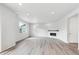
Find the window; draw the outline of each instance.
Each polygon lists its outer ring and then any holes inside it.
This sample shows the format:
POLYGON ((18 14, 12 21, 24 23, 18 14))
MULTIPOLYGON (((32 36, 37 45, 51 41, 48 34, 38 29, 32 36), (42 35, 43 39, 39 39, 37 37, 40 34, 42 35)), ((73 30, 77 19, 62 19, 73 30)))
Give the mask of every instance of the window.
POLYGON ((27 31, 27 25, 23 22, 19 22, 19 29, 20 33, 28 32, 27 31))

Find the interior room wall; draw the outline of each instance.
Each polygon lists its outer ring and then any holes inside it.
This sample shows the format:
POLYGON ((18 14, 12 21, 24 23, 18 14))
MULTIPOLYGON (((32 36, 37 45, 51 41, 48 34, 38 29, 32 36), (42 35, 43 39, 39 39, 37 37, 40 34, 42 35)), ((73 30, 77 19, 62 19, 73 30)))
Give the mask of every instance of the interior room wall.
MULTIPOLYGON (((79 49, 79 13, 78 15, 78 51, 79 49)), ((78 9, 78 11, 79 11, 79 10, 78 9)))
POLYGON ((15 45, 16 35, 17 37, 16 33, 17 33, 16 29, 17 29, 16 25, 17 27, 17 20, 16 16, 13 12, 13 11, 10 10, 6 7, 2 5, 0 5, 0 12, 1 20, 0 18, 1 22, 0 26, 1 24, 1 30, 3 31, 0 32, 1 34, 1 49, 2 51, 11 47, 15 45))
POLYGON ((30 24, 30 28, 31 32, 30 30, 31 36, 36 37, 49 37, 49 34, 48 30, 56 30, 55 25, 54 23, 37 23, 33 24, 30 24))
POLYGON ((59 31, 57 34, 57 38, 65 42, 66 44, 67 42, 67 19, 63 19, 61 20, 57 22, 56 21, 56 25, 59 31))
POLYGON ((1 50, 1 15, 0 17, 0 52, 1 50))
POLYGON ((30 28, 31 32, 30 31, 31 35, 31 36, 36 37, 48 37, 48 31, 45 25, 43 24, 30 24, 30 28))
POLYGON ((18 25, 19 19, 14 11, 10 9, 4 5, 0 4, 0 52, 5 50, 13 46, 15 46, 16 42, 17 41, 18 41, 26 37, 27 37, 28 33, 26 36, 23 32, 22 35, 20 32, 19 34, 19 30, 18 25))

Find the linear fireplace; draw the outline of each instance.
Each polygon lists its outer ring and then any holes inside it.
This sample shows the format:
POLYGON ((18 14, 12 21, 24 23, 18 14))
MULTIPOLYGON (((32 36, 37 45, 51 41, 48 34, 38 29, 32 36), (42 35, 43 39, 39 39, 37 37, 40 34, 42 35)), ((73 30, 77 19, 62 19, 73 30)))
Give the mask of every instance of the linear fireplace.
POLYGON ((50 36, 56 36, 56 33, 50 33, 50 36))

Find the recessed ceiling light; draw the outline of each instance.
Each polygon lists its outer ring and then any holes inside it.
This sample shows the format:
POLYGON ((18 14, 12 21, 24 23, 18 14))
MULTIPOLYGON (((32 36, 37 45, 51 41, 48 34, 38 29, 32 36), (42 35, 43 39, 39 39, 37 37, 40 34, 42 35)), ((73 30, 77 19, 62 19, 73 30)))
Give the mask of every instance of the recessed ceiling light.
POLYGON ((56 13, 53 11, 50 13, 53 15, 56 13))
POLYGON ((23 3, 19 3, 17 4, 21 6, 22 4, 23 3))

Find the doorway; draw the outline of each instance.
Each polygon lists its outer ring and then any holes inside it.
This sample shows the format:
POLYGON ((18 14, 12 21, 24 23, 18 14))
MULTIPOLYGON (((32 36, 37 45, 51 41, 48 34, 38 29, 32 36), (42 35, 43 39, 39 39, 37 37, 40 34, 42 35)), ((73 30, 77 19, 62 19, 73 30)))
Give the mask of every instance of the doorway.
POLYGON ((68 43, 78 43, 78 15, 73 15, 75 16, 71 16, 68 20, 68 43))

